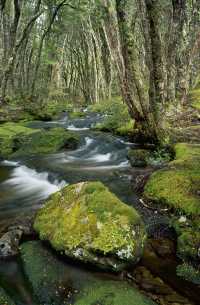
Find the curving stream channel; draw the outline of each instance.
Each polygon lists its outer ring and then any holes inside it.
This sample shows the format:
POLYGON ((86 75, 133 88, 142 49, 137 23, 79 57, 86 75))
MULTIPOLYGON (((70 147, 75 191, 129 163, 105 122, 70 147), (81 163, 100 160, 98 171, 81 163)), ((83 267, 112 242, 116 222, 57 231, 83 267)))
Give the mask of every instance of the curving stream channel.
MULTIPOLYGON (((80 137, 80 145, 76 150, 70 151, 69 150, 43 156, 27 157, 19 160, 9 161, 5 160, 0 163, 0 224, 16 216, 28 215, 39 208, 45 199, 51 194, 57 191, 68 184, 89 180, 99 180, 104 183, 125 202, 139 209, 142 214, 146 213, 149 224, 154 216, 150 213, 142 208, 137 197, 133 192, 131 185, 132 172, 127 157, 127 152, 130 147, 134 147, 134 144, 129 143, 118 137, 100 132, 91 131, 91 126, 102 119, 99 115, 91 114, 83 119, 78 119, 70 120, 65 114, 60 120, 51 122, 38 122, 30 123, 30 127, 35 128, 42 128, 63 127, 78 133, 80 137)), ((18 305, 36 305, 33 300, 32 291, 23 270, 20 258, 13 260, 0 262, 0 283, 13 297, 18 305)), ((108 275, 96 271, 92 271, 65 261, 64 270, 64 281, 68 283, 75 288, 80 287, 82 282, 89 281, 93 281, 97 279, 105 281, 110 280, 108 275)))

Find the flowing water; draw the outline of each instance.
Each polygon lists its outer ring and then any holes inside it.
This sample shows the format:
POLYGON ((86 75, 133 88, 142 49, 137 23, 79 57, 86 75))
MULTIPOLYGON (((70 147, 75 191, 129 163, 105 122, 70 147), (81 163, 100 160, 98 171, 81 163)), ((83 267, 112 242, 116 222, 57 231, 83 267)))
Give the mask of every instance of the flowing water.
MULTIPOLYGON (((127 153, 129 148, 135 145, 125 141, 119 137, 114 136, 105 133, 92 131, 91 126, 102 119, 101 116, 92 114, 83 119, 79 119, 69 120, 66 114, 59 121, 47 122, 34 122, 29 125, 33 128, 51 128, 60 126, 73 131, 80 136, 80 145, 76 150, 70 151, 68 150, 43 156, 28 157, 12 161, 3 160, 0 164, 0 223, 21 215, 29 215, 39 208, 47 197, 68 184, 89 180, 100 180, 125 202, 137 208, 144 216, 144 210, 141 206, 137 197, 133 192, 132 188, 131 177, 132 172, 127 157, 127 153)), ((7 262, 0 262, 0 284, 8 289, 18 302, 17 304, 33 304, 31 292, 23 272, 19 259, 15 259, 7 262)), ((65 267, 71 283, 76 283, 82 281, 95 275, 94 273, 81 267, 75 266, 68 262, 65 267)), ((152 215, 145 211, 148 217, 144 217, 150 224, 152 215)), ((99 278, 106 277, 98 272, 95 276, 99 278)))

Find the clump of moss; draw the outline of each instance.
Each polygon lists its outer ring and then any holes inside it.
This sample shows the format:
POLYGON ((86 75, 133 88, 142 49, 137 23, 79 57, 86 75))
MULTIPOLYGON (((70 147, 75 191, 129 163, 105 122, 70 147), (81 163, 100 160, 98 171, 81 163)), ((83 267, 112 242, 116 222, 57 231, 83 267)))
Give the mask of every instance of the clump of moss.
POLYGON ((199 191, 200 177, 200 145, 196 145, 180 143, 180 144, 175 145, 176 158, 175 161, 170 162, 168 168, 163 170, 158 171, 153 174, 148 182, 145 187, 145 191, 144 193, 147 198, 158 202, 163 203, 176 210, 179 210, 188 215, 200 215, 200 201, 198 191, 199 191))
POLYGON ((4 290, 4 289, 0 287, 0 304, 3 305, 15 305, 14 301, 10 298, 4 290))
POLYGON ((38 213, 35 221, 34 228, 39 234, 41 239, 49 240, 51 244, 56 250, 63 251, 69 256, 85 262, 89 262, 117 270, 123 267, 125 263, 136 262, 141 256, 146 235, 144 227, 140 217, 134 209, 124 204, 100 182, 84 182, 69 186, 57 193, 51 196, 44 207, 38 213))
POLYGON ((178 276, 181 277, 186 280, 199 285, 200 283, 200 270, 194 268, 191 264, 187 263, 183 263, 183 264, 177 266, 177 267, 176 271, 178 276))

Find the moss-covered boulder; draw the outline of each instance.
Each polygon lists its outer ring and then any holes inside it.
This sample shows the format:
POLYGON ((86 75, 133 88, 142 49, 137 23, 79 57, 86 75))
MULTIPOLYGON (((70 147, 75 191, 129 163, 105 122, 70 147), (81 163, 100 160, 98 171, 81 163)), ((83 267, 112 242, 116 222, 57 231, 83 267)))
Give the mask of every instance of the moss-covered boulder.
POLYGON ((175 161, 170 162, 168 168, 160 170, 154 173, 146 185, 144 194, 147 198, 157 202, 165 204, 177 211, 178 210, 189 215, 200 215, 200 195, 199 191, 200 179, 200 145, 196 144, 196 145, 180 143, 180 144, 175 145, 176 158, 175 161))
POLYGON ((148 165, 148 161, 150 156, 150 152, 148 150, 142 149, 130 149, 128 153, 128 158, 130 162, 132 167, 146 167, 148 165))
POLYGON ((0 287, 0 305, 15 305, 14 301, 10 298, 3 288, 0 287))
POLYGON ((33 134, 38 132, 38 130, 28 128, 16 123, 7 123, 0 125, 0 156, 2 157, 6 157, 10 155, 15 151, 17 150, 20 144, 20 143, 24 143, 24 140, 31 136, 33 134))
POLYGON ((30 135, 32 136, 27 137, 23 144, 21 145, 20 146, 16 153, 13 154, 14 158, 15 157, 23 155, 29 155, 42 154, 53 153, 62 149, 71 149, 75 148, 78 144, 79 139, 77 135, 72 132, 68 131, 63 128, 52 128, 54 129, 46 130, 40 130, 36 133, 30 135))
POLYGON ((19 124, 13 123, 8 123, 0 125, 0 156, 4 158, 13 157, 17 157, 23 155, 29 155, 51 153, 55 152, 63 148, 72 148, 76 147, 78 143, 78 139, 77 135, 62 128, 54 128, 50 130, 36 129, 29 128, 19 124))
POLYGON ((46 204, 38 213, 35 220, 34 227, 42 240, 48 240, 55 249, 62 252, 66 255, 75 259, 85 262, 89 262, 105 268, 110 268, 114 270, 119 270, 128 264, 137 262, 141 257, 146 236, 144 225, 139 215, 133 208, 128 206, 123 203, 100 182, 83 182, 74 185, 68 186, 50 197, 46 204))
POLYGON ((154 305, 154 303, 139 292, 138 290, 124 282, 111 280, 104 276, 98 275, 98 277, 93 273, 84 270, 78 269, 60 260, 49 248, 45 246, 39 241, 34 241, 30 242, 27 242, 21 245, 21 256, 25 273, 31 285, 36 303, 42 305, 72 305, 91 305, 95 304, 108 305, 154 305))

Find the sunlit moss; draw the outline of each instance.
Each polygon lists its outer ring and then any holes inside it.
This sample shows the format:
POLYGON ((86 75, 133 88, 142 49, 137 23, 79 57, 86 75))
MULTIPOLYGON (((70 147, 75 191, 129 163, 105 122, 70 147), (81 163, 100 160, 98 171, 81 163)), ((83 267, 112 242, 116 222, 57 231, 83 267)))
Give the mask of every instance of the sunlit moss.
POLYGON ((117 260, 136 262, 142 253, 143 246, 145 239, 145 232, 143 224, 140 217, 134 209, 124 204, 100 182, 86 182, 68 186, 61 191, 51 196, 46 205, 38 212, 34 227, 39 234, 41 239, 49 240, 54 248, 58 250, 63 251, 69 256, 74 257, 80 260, 93 262, 98 255, 113 255, 117 260))

